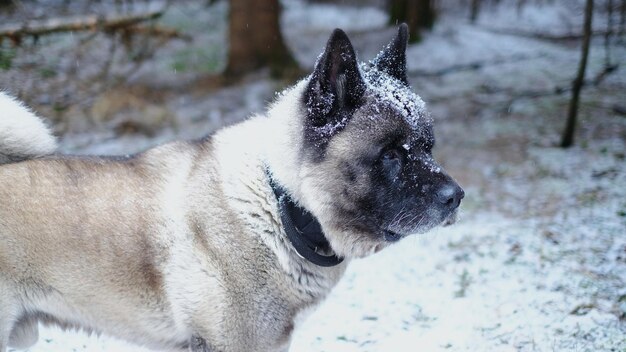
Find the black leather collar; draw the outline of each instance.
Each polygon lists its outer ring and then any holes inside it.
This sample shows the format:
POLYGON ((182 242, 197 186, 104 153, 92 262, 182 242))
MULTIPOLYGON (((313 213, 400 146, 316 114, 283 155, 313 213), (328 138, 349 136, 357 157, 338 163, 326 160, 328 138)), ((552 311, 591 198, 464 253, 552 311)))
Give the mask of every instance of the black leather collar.
POLYGON ((317 252, 320 250, 324 252, 332 252, 330 245, 322 231, 321 226, 315 217, 305 209, 297 206, 287 192, 273 181, 269 172, 266 171, 270 184, 277 199, 278 203, 281 220, 288 238, 295 249, 299 256, 319 266, 328 267, 335 266, 341 263, 344 259, 333 255, 324 255, 317 252))

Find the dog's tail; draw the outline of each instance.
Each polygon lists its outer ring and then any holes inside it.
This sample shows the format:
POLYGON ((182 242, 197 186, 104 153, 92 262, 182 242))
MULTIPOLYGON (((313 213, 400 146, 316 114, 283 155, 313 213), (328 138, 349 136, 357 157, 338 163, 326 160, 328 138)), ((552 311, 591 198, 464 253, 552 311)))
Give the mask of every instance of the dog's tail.
POLYGON ((55 152, 57 148, 56 140, 44 122, 25 106, 21 103, 3 92, 0 92, 0 164, 35 158, 51 154, 55 152))

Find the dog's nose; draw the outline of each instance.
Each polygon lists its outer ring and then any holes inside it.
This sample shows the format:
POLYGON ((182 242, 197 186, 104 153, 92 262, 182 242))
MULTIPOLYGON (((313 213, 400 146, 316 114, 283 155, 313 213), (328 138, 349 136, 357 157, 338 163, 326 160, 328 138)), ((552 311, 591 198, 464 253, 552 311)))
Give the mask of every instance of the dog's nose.
POLYGON ((456 209, 459 205, 465 194, 462 188, 455 183, 447 183, 438 190, 436 194, 436 199, 445 206, 452 210, 456 209))

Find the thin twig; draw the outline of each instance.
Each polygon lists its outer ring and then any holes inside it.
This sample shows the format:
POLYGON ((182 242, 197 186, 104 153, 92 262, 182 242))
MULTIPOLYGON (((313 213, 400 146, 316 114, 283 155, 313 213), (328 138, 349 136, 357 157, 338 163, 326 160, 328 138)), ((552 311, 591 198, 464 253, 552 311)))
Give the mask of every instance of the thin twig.
POLYGON ((604 35, 604 40, 605 62, 605 66, 610 68, 611 64, 611 53, 610 51, 611 39, 613 28, 613 0, 608 0, 607 5, 607 23, 606 32, 604 35))
POLYGON ((187 42, 192 40, 192 38, 189 34, 182 33, 174 29, 165 27, 151 25, 149 26, 134 25, 123 29, 123 31, 127 32, 131 34, 140 34, 167 39, 179 39, 187 42))
POLYGON ((484 67, 501 64, 505 64, 540 58, 546 56, 545 54, 533 55, 516 54, 518 55, 513 55, 503 58, 498 58, 491 60, 487 60, 475 61, 463 64, 458 64, 452 65, 436 70, 425 70, 415 69, 408 72, 410 76, 431 77, 436 77, 443 76, 447 74, 465 71, 470 71, 482 69, 484 67))
MULTIPOLYGON (((497 28, 479 27, 479 28, 488 32, 499 34, 523 37, 551 41, 564 41, 579 40, 584 37, 583 33, 575 33, 555 34, 542 32, 538 32, 501 28, 497 28)), ((591 32, 591 36, 603 36, 615 34, 613 30, 608 31, 606 30, 595 30, 591 32)))

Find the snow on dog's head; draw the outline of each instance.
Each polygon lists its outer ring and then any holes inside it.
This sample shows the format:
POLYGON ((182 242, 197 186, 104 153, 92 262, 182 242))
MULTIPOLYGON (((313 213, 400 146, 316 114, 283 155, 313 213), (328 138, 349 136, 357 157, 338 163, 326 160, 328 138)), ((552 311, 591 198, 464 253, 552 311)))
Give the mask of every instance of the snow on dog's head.
POLYGON ((317 217, 334 251, 342 257, 361 257, 378 250, 410 234, 425 232, 435 226, 451 220, 464 194, 462 189, 434 160, 431 153, 434 143, 432 121, 421 98, 411 90, 406 74, 406 50, 408 35, 406 25, 401 25, 397 35, 372 62, 358 64, 356 54, 346 34, 338 29, 333 32, 311 75, 306 82, 301 98, 304 114, 301 131, 303 140, 297 174, 300 179, 298 191, 299 201, 317 217))

